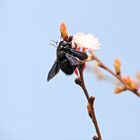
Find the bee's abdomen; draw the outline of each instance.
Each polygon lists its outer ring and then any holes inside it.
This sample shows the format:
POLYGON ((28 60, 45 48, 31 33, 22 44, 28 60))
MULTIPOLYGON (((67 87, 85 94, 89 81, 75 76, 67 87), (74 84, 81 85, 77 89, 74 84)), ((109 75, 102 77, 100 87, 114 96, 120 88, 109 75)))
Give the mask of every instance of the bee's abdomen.
POLYGON ((68 60, 66 59, 62 61, 61 61, 60 66, 61 70, 66 74, 69 75, 73 74, 73 73, 76 68, 76 66, 72 66, 68 60))

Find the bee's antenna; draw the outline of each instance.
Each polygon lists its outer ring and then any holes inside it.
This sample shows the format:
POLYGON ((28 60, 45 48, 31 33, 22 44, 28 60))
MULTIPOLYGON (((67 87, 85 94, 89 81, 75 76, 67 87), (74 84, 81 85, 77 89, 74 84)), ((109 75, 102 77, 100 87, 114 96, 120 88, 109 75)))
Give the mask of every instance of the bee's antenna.
POLYGON ((57 41, 51 40, 51 41, 57 45, 58 45, 58 39, 57 41))
POLYGON ((56 45, 51 43, 50 45, 56 47, 58 47, 56 45))
POLYGON ((58 41, 50 40, 54 43, 49 44, 55 47, 59 46, 58 45, 58 41))

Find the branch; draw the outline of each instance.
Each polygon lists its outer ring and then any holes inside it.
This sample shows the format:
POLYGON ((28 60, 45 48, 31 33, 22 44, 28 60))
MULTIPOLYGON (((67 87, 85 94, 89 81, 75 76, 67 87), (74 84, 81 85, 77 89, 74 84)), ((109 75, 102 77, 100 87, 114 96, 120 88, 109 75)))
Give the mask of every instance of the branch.
POLYGON ((88 109, 88 113, 90 117, 91 118, 95 128, 96 129, 97 137, 95 136, 92 138, 98 140, 102 140, 102 138, 99 127, 96 117, 95 110, 94 109, 94 105, 95 97, 91 96, 91 98, 88 93, 87 89, 85 85, 83 74, 82 68, 80 66, 78 67, 80 78, 78 79, 76 79, 75 83, 76 81, 76 85, 77 84, 81 87, 84 92, 85 95, 88 102, 87 109, 88 109))
POLYGON ((116 75, 118 74, 114 72, 103 63, 95 54, 92 53, 94 52, 91 52, 93 56, 93 60, 94 60, 99 63, 97 64, 102 68, 107 71, 116 78, 124 85, 123 89, 126 90, 128 90, 135 94, 136 96, 140 97, 140 94, 136 88, 130 88, 130 87, 123 79, 121 75, 116 75))

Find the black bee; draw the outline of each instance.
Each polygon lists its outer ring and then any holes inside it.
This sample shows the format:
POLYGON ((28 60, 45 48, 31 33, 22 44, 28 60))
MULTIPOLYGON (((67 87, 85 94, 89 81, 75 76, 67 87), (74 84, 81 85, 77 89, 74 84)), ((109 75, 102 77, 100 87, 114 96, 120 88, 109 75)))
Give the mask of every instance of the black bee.
POLYGON ((64 40, 60 42, 57 48, 56 53, 56 57, 57 57, 54 64, 53 65, 48 74, 47 81, 51 80, 59 71, 61 69, 65 74, 69 75, 73 74, 73 73, 75 70, 78 64, 79 66, 80 64, 78 60, 84 60, 88 58, 86 57, 88 57, 86 53, 77 51, 73 48, 71 47, 72 45, 71 41, 64 41, 64 40))

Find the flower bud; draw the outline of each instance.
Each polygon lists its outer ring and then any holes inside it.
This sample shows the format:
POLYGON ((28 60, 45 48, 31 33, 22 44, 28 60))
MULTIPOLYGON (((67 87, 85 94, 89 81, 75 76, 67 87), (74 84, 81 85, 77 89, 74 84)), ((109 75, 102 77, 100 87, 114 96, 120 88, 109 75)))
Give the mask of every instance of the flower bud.
POLYGON ((75 81, 76 84, 80 86, 81 86, 81 82, 80 78, 76 78, 75 81))
POLYGON ((140 86, 137 87, 137 92, 140 93, 140 86))
POLYGON ((64 39, 62 40, 67 40, 68 38, 68 33, 67 28, 64 22, 63 21, 60 25, 60 29, 61 37, 64 39))
POLYGON ((121 61, 118 59, 117 58, 114 62, 114 65, 117 76, 118 75, 122 74, 121 73, 121 61))
POLYGON ((115 93, 118 94, 126 90, 126 87, 122 86, 123 87, 118 87, 115 89, 115 93))
POLYGON ((91 106, 88 102, 87 109, 88 113, 91 118, 92 118, 92 111, 91 106))
POLYGON ((124 83, 128 86, 129 89, 133 90, 137 90, 138 88, 138 84, 129 77, 127 76, 125 76, 122 78, 124 83))

